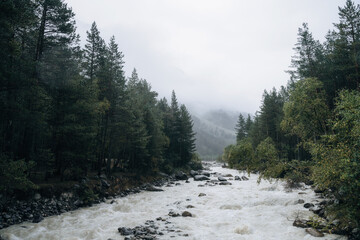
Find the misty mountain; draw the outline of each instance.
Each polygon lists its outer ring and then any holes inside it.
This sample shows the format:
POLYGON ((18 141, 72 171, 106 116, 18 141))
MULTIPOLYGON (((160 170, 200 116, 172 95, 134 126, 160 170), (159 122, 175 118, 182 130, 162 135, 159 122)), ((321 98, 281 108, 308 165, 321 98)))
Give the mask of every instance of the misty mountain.
POLYGON ((229 111, 221 110, 211 110, 199 116, 193 114, 192 117, 194 124, 193 130, 196 132, 196 143, 197 151, 203 159, 215 159, 222 154, 223 150, 227 145, 236 143, 235 127, 238 119, 239 113, 229 111))

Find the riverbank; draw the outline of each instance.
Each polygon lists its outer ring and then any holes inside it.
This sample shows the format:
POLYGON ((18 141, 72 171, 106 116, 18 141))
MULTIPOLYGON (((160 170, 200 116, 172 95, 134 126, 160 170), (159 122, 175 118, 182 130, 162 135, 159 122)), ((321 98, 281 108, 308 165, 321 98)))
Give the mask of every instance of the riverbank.
POLYGON ((51 181, 39 184, 39 189, 31 191, 18 193, 10 197, 0 196, 0 229, 24 222, 40 223, 46 217, 57 215, 84 207, 89 207, 94 204, 98 204, 112 199, 119 198, 144 191, 163 191, 158 188, 180 179, 187 179, 186 174, 178 170, 176 174, 168 175, 163 173, 159 173, 151 175, 141 175, 129 173, 115 173, 109 178, 104 174, 99 176, 95 175, 83 178, 79 181, 69 181, 65 182, 51 181))

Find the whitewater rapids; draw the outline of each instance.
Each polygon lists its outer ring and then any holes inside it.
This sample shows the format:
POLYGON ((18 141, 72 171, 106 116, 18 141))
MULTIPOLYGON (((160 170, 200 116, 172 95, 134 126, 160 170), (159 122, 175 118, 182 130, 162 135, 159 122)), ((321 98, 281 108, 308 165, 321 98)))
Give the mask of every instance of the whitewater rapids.
MULTIPOLYGON (((111 199, 104 203, 55 216, 45 218, 41 223, 23 223, 0 230, 0 235, 6 240, 37 240, 41 239, 48 240, 109 239, 118 240, 125 238, 116 230, 120 227, 133 227, 143 225, 148 220, 154 220, 159 227, 159 231, 165 234, 158 239, 215 240, 219 239, 226 240, 238 239, 251 240, 258 239, 275 240, 317 239, 306 233, 302 228, 292 227, 295 217, 306 218, 314 215, 301 204, 297 204, 298 199, 302 199, 306 202, 315 203, 319 201, 312 190, 308 186, 290 191, 286 191, 281 181, 270 183, 266 181, 257 184, 258 175, 251 175, 249 181, 240 181, 230 180, 232 185, 221 185, 198 187, 205 183, 189 179, 190 184, 180 180, 180 185, 171 187, 163 187, 164 192, 143 192, 116 199, 114 203, 110 204, 111 199), (192 213, 193 217, 171 217, 167 215, 171 211, 181 214, 184 210, 192 213), (155 221, 160 217, 168 221, 155 221), (207 195, 199 198, 200 192, 207 195), (185 208, 190 204, 195 208, 185 208)), ((212 167, 210 172, 243 176, 238 171, 219 167, 212 167)), ((346 237, 326 234, 322 239, 346 239, 346 237)))

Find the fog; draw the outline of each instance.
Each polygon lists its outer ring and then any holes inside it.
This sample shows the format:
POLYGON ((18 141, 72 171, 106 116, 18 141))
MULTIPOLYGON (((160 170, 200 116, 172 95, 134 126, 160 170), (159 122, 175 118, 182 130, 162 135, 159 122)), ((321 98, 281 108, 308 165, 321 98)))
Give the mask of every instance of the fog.
POLYGON ((160 95, 169 98, 172 90, 176 92, 179 102, 184 103, 196 111, 205 111, 211 109, 222 109, 234 111, 253 113, 260 107, 263 90, 286 85, 289 77, 285 71, 289 69, 291 57, 294 53, 293 48, 297 38, 297 31, 303 22, 307 22, 315 38, 323 41, 328 30, 333 28, 332 23, 338 22, 338 6, 343 6, 346 1, 334 0, 301 1, 277 0, 270 1, 206 0, 177 0, 108 0, 104 1, 92 0, 65 0, 75 13, 79 33, 84 45, 86 37, 86 31, 90 29, 91 23, 95 20, 102 36, 107 42, 113 34, 124 56, 126 76, 130 75, 133 68, 137 69, 140 77, 146 79, 160 95))

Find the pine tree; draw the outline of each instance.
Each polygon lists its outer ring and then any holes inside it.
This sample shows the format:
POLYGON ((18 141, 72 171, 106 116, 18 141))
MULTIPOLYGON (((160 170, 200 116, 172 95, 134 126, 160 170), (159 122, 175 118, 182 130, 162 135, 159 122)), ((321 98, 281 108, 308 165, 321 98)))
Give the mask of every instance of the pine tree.
POLYGON ((185 105, 182 104, 180 107, 180 136, 179 140, 180 150, 180 164, 183 166, 190 162, 195 151, 195 134, 193 131, 193 122, 189 113, 185 105))
POLYGON ((347 88, 354 89, 359 88, 360 80, 360 71, 359 67, 360 59, 360 5, 355 5, 355 3, 350 0, 347 0, 344 7, 339 7, 339 18, 340 22, 336 25, 338 38, 336 42, 336 47, 340 49, 346 57, 347 61, 342 63, 348 63, 343 67, 345 67, 347 82, 347 88))
POLYGON ((104 40, 100 37, 100 33, 95 22, 94 21, 89 32, 88 30, 87 33, 87 38, 86 40, 87 42, 85 46, 85 60, 84 64, 85 72, 85 76, 92 82, 97 77, 100 67, 100 65, 103 61, 105 50, 105 45, 104 40))
POLYGON ((241 113, 240 112, 239 117, 235 128, 236 132, 236 138, 237 142, 241 141, 243 139, 247 136, 246 128, 246 124, 245 119, 241 113))

